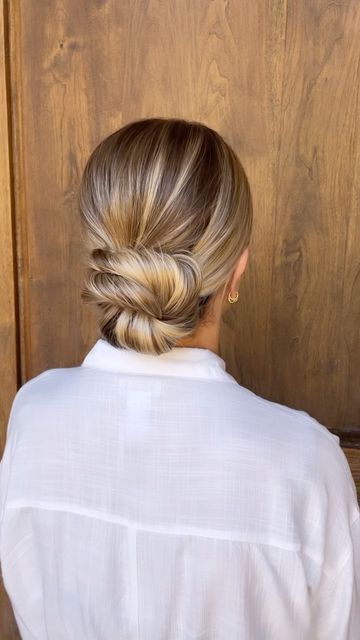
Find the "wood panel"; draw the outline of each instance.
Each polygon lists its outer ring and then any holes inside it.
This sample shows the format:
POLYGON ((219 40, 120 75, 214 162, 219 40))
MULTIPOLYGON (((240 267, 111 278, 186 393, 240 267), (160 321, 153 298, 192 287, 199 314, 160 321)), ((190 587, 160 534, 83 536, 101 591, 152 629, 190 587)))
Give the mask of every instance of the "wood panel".
MULTIPOLYGON (((8 24, 7 6, 4 0, 0 0, 0 146, 1 150, 0 161, 0 272, 0 388, 0 458, 1 460, 6 439, 6 431, 11 405, 18 386, 17 314, 15 248, 15 232, 13 218, 12 176, 11 109, 9 67, 8 61, 9 55, 8 24)), ((0 574, 0 638, 4 640, 14 640, 20 637, 9 600, 2 584, 2 578, 0 574)))
POLYGON ((229 2, 139 2, 46 0, 34 3, 13 3, 12 8, 13 53, 17 183, 16 195, 23 257, 20 277, 22 296, 22 380, 28 379, 46 368, 77 364, 97 336, 93 314, 81 304, 79 295, 82 251, 76 197, 82 168, 91 149, 103 137, 132 118, 154 115, 171 115, 199 119, 218 129, 233 145, 243 161, 253 187, 255 210, 255 224, 249 268, 242 283, 240 304, 230 311, 222 345, 229 369, 241 383, 267 398, 305 410, 331 428, 351 427, 359 433, 360 409, 358 394, 360 379, 359 320, 360 316, 359 265, 359 157, 360 136, 358 124, 360 4, 355 0, 347 0, 340 5, 321 0, 311 3, 280 0, 266 3, 229 2))
POLYGON ((358 500, 360 506, 360 450, 356 449, 346 448, 344 446, 343 450, 347 458, 354 480, 357 492, 358 500))
POLYGON ((11 159, 9 103, 8 68, 7 62, 8 46, 6 24, 6 13, 4 13, 4 2, 0 0, 0 44, 1 48, 0 63, 0 143, 1 147, 0 164, 0 274, 0 347, 1 351, 0 366, 0 453, 2 453, 5 440, 7 422, 12 400, 17 388, 17 347, 15 279, 13 206, 11 184, 11 159))
POLYGON ((359 203, 360 181, 360 139, 359 116, 360 66, 360 3, 354 0, 334 4, 326 1, 300 2, 289 0, 285 46, 279 144, 276 175, 276 202, 274 236, 274 257, 271 274, 272 301, 268 324, 268 395, 280 402, 305 409, 330 428, 352 427, 357 429, 360 442, 360 252, 360 210, 359 203))
MULTIPOLYGON (((83 144, 88 148, 87 132, 92 125, 92 117, 82 85, 88 70, 83 67, 82 46, 66 35, 68 19, 81 26, 81 14, 77 10, 77 4, 47 0, 36 3, 17 2, 9 4, 10 14, 13 134, 14 146, 14 186, 17 215, 16 219, 19 242, 18 278, 19 282, 20 311, 21 383, 47 368, 75 364, 84 352, 84 340, 89 344, 95 332, 94 319, 83 316, 78 285, 80 281, 81 261, 80 233, 76 199, 83 144)), ((86 29, 81 39, 86 40, 86 29)))
MULTIPOLYGON (((227 318, 227 343, 223 351, 230 356, 231 371, 242 383, 265 397, 308 412, 329 428, 352 430, 354 443, 360 444, 360 253, 359 163, 360 159, 359 99, 360 81, 360 4, 355 0, 349 0, 340 4, 324 2, 297 2, 290 0, 286 4, 286 19, 278 4, 277 25, 279 40, 271 36, 273 23, 268 21, 267 39, 261 29, 262 19, 258 17, 258 27, 246 18, 247 37, 243 23, 244 47, 255 55, 253 42, 257 49, 251 92, 259 106, 252 109, 246 134, 245 163, 251 170, 256 199, 255 215, 256 223, 249 277, 243 280, 241 305, 227 318), (271 187, 264 180, 256 157, 253 173, 254 152, 257 157, 261 151, 273 169, 271 187), (265 44, 270 40, 274 49, 281 42, 276 54, 277 65, 272 72, 270 62, 264 74, 264 60, 272 61, 265 44), (259 139, 263 141, 263 148, 252 144, 259 139)), ((248 103, 248 92, 242 102, 248 103)))

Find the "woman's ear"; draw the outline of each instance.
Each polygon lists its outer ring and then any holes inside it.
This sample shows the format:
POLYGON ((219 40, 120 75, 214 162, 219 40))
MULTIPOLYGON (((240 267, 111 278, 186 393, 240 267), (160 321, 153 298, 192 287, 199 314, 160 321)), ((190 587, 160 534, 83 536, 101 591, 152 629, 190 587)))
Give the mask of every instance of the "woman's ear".
POLYGON ((249 247, 247 246, 242 253, 239 258, 231 279, 229 291, 233 293, 238 290, 241 277, 246 268, 248 262, 249 254, 249 247))

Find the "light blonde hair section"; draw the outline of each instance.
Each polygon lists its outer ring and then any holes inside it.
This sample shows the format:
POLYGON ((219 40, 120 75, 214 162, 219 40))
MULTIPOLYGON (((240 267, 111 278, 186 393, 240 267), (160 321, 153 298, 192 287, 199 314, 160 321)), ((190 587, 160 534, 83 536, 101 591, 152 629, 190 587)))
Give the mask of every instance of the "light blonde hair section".
POLYGON ((158 354, 171 350, 176 342, 193 333, 205 315, 210 299, 226 282, 242 252, 249 244, 252 226, 252 198, 246 174, 235 152, 216 131, 201 123, 179 119, 149 118, 131 122, 109 136, 94 149, 85 166, 79 191, 79 205, 88 252, 87 272, 82 295, 83 300, 98 305, 101 336, 112 345, 151 354, 158 354))

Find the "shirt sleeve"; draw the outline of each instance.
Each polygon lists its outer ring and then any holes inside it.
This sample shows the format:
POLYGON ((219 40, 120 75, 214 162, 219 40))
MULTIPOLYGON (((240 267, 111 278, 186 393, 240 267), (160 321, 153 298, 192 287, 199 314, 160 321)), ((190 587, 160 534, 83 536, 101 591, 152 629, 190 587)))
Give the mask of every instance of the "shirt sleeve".
POLYGON ((2 526, 5 509, 7 493, 10 478, 11 462, 15 445, 16 438, 15 417, 19 395, 19 391, 18 391, 13 401, 9 417, 7 428, 5 445, 0 463, 0 552, 1 550, 1 546, 2 526))
POLYGON ((359 640, 360 636, 360 518, 359 515, 350 527, 351 547, 346 554, 340 567, 331 575, 327 575, 324 580, 321 589, 316 596, 313 605, 314 627, 314 640, 359 640))
POLYGON ((28 421, 26 407, 31 406, 33 385, 41 378, 49 375, 49 369, 26 382, 20 387, 15 395, 10 411, 7 428, 5 445, 0 465, 0 552, 1 550, 1 540, 3 521, 6 505, 9 484, 12 464, 19 434, 24 427, 26 427, 28 421))
POLYGON ((4 449, 2 458, 0 462, 0 545, 1 543, 2 526, 5 504, 6 487, 8 481, 10 466, 10 459, 8 443, 8 439, 7 437, 6 442, 4 449))

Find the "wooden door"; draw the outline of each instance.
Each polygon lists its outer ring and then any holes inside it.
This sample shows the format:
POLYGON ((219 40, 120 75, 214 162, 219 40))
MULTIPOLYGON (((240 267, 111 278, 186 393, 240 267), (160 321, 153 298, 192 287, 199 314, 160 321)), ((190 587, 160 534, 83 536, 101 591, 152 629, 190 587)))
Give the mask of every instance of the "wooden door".
MULTIPOLYGON (((0 280, 1 400, 0 443, 4 444, 8 413, 17 387, 47 368, 78 365, 98 336, 92 312, 80 302, 83 268, 77 193, 81 173, 89 153, 102 138, 132 119, 149 116, 172 116, 200 120, 217 129, 235 147, 246 169, 253 190, 255 222, 249 266, 241 285, 240 300, 224 321, 221 348, 230 372, 245 386, 267 398, 306 411, 339 435, 360 489, 360 223, 360 94, 360 5, 358 0, 345 0, 340 4, 324 1, 262 0, 76 0, 1 0, 1 143, 0 176, 3 196, 0 206, 2 276, 0 280)), ((0 637, 6 640, 17 636, 4 592, 1 597, 0 637)))

